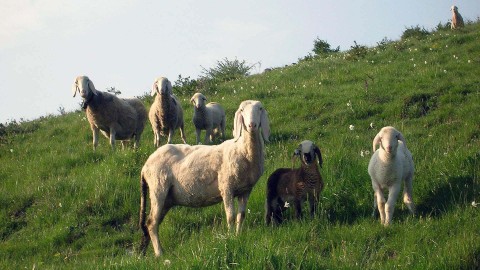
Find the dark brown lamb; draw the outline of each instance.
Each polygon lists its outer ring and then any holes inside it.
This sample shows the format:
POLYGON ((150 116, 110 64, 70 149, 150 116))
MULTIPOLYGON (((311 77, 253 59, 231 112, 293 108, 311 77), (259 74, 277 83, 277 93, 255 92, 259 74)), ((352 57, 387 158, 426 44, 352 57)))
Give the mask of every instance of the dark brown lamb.
POLYGON ((299 157, 301 161, 301 167, 296 169, 282 168, 278 169, 271 174, 267 182, 266 202, 265 206, 266 210, 265 219, 266 224, 269 225, 273 219, 276 224, 282 223, 284 211, 288 208, 290 204, 294 205, 297 220, 302 217, 302 205, 307 198, 310 206, 310 214, 313 218, 317 208, 320 194, 324 186, 322 178, 318 167, 322 167, 323 161, 320 150, 312 141, 304 140, 294 152, 294 157, 299 157))

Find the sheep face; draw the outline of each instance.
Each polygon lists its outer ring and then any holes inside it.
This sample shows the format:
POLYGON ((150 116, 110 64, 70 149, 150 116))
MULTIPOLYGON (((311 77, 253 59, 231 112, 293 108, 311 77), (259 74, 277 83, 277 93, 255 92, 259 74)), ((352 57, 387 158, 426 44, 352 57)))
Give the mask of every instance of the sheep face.
POLYGON ((244 101, 240 104, 239 108, 235 114, 234 131, 234 135, 235 139, 239 138, 243 130, 249 133, 256 133, 261 127, 263 138, 268 143, 268 138, 270 134, 268 115, 267 111, 263 107, 262 102, 251 100, 247 100, 249 101, 244 101))
POLYGON ((160 77, 156 79, 152 87, 151 92, 151 96, 153 96, 158 93, 158 94, 167 95, 171 95, 173 94, 171 82, 166 78, 164 77, 160 77))
POLYGON ((457 12, 458 10, 458 8, 454 5, 452 6, 451 6, 450 10, 454 12, 457 12))
POLYGON ((195 93, 192 97, 190 101, 194 106, 197 109, 202 107, 205 106, 207 99, 203 94, 199 93, 195 93))
POLYGON ((381 145, 379 146, 388 154, 394 157, 396 155, 398 146, 398 142, 399 140, 405 143, 405 140, 403 136, 399 131, 394 128, 390 126, 381 129, 379 133, 376 136, 373 142, 373 149, 375 153, 377 143, 381 145))
POLYGON ((86 76, 78 76, 75 80, 75 81, 72 87, 73 97, 75 97, 77 92, 78 92, 83 99, 88 99, 91 94, 97 95, 97 91, 94 86, 92 81, 86 76))
POLYGON ((318 159, 318 163, 321 167, 323 163, 323 161, 321 153, 319 149, 312 141, 306 140, 302 142, 301 142, 298 147, 294 152, 294 156, 295 156, 299 157, 304 165, 307 166, 311 165, 314 162, 317 157, 318 159))

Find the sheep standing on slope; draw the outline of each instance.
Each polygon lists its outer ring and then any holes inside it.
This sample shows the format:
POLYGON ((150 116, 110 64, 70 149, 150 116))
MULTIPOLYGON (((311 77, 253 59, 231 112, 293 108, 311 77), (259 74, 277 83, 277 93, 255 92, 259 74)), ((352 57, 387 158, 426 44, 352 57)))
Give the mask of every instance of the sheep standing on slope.
POLYGON ((458 9, 456 6, 452 6, 450 10, 452 11, 452 18, 451 29, 457 29, 463 27, 464 27, 464 22, 462 17, 458 11, 458 9))
POLYGON ((223 108, 219 103, 213 102, 206 104, 207 98, 203 94, 199 93, 195 93, 192 97, 190 101, 194 106, 194 111, 193 122, 195 126, 196 130, 196 143, 199 144, 200 142, 200 136, 201 130, 206 130, 204 142, 206 144, 212 143, 213 139, 215 133, 220 133, 221 131, 223 141, 225 138, 225 112, 223 108))
POLYGON ((177 97, 173 95, 171 83, 166 77, 158 77, 155 81, 152 87, 151 96, 155 96, 157 94, 149 112, 149 117, 154 134, 154 147, 160 147, 160 136, 166 136, 168 131, 168 144, 172 143, 172 139, 175 129, 179 128, 183 143, 186 144, 184 129, 183 110, 177 97))
POLYGON ((414 206, 412 194, 413 190, 414 163, 411 152, 407 148, 406 143, 402 134, 397 130, 390 126, 382 128, 373 141, 373 154, 369 163, 368 172, 371 178, 374 191, 374 214, 377 207, 380 213, 381 223, 386 226, 390 224, 393 216, 395 203, 401 188, 402 180, 404 183, 403 201, 413 215, 415 206, 414 206), (388 188, 388 200, 385 201, 383 190, 388 188), (376 144, 380 144, 380 148, 376 151, 376 144))
POLYGON ((113 150, 115 149, 115 140, 122 140, 122 145, 125 146, 125 141, 135 138, 134 148, 138 148, 141 135, 144 128, 147 116, 146 110, 142 102, 136 98, 131 98, 121 99, 109 93, 96 90, 92 81, 86 76, 78 76, 72 86, 73 98, 78 91, 83 99, 83 108, 86 109, 86 114, 93 133, 93 148, 95 151, 98 144, 98 137, 99 129, 103 135, 110 139, 110 143, 113 150))
POLYGON ((272 173, 268 179, 267 184, 267 191, 265 209, 266 207, 265 221, 268 226, 271 222, 272 216, 277 225, 283 221, 283 213, 286 209, 285 203, 293 203, 295 207, 296 217, 301 219, 302 215, 302 204, 308 196, 310 208, 310 213, 313 218, 318 204, 319 197, 324 185, 318 166, 322 167, 323 161, 320 149, 311 141, 305 139, 294 152, 294 157, 300 157, 301 163, 301 167, 296 169, 281 168, 272 173), (315 161, 317 158, 317 164, 315 161))
POLYGON ((223 200, 229 230, 231 230, 235 222, 235 207, 234 198, 238 197, 238 212, 236 218, 236 232, 239 233, 245 216, 247 201, 254 186, 264 171, 264 141, 268 141, 270 130, 267 112, 259 101, 248 100, 241 103, 235 115, 234 127, 235 131, 234 139, 230 139, 218 145, 175 145, 167 144, 157 149, 147 160, 141 171, 141 182, 140 227, 144 232, 141 248, 143 254, 151 239, 156 257, 162 255, 162 250, 158 237, 158 228, 168 211, 174 206, 204 207, 218 203, 223 200), (146 222, 146 198, 148 190, 150 190, 150 214, 146 222))

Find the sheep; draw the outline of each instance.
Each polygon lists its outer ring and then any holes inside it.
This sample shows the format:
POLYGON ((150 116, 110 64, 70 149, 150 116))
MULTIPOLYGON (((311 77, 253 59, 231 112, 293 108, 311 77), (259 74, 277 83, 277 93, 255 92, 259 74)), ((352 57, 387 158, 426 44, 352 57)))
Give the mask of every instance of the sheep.
POLYGON ((458 11, 458 9, 454 4, 450 9, 452 12, 452 18, 451 29, 456 29, 464 27, 464 22, 462 17, 458 11))
POLYGON ((180 129, 181 138, 184 144, 186 144, 186 140, 184 130, 183 110, 177 97, 172 92, 172 86, 169 80, 164 77, 160 77, 155 80, 151 90, 151 96, 155 96, 157 94, 149 112, 149 119, 151 123, 154 134, 154 145, 156 148, 160 147, 160 136, 166 136, 168 131, 168 138, 167 143, 171 144, 175 129, 180 129))
POLYGON ((268 142, 270 131, 268 115, 261 102, 252 100, 242 101, 235 115, 234 128, 236 132, 234 138, 217 145, 165 145, 157 149, 147 160, 141 171, 141 193, 139 225, 143 232, 142 242, 140 248, 144 255, 151 238, 156 257, 163 253, 158 237, 158 228, 168 211, 174 206, 206 207, 223 201, 229 231, 231 231, 235 222, 235 208, 234 197, 238 198, 238 212, 236 216, 236 234, 240 233, 249 196, 254 186, 264 172, 264 142, 268 142), (146 222, 146 194, 149 190, 150 198, 150 214, 146 222))
POLYGON ((323 189, 324 185, 318 166, 322 167, 323 162, 322 155, 319 148, 311 141, 305 140, 299 144, 298 148, 294 152, 293 157, 300 157, 301 161, 300 168, 291 169, 287 168, 280 168, 273 172, 269 177, 267 183, 265 210, 265 221, 268 226, 271 222, 272 216, 275 223, 280 224, 283 219, 283 213, 288 206, 287 205, 293 202, 295 207, 296 217, 298 219, 302 217, 302 205, 307 197, 310 205, 310 213, 313 218, 316 211, 320 194, 323 189), (317 163, 314 162, 317 158, 317 163))
POLYGON ((192 97, 190 101, 194 106, 194 111, 193 122, 196 129, 196 143, 199 144, 200 142, 200 136, 201 130, 206 130, 204 142, 206 144, 212 143, 215 131, 222 134, 222 139, 225 140, 225 112, 223 108, 219 103, 213 102, 206 104, 207 98, 203 94, 199 93, 195 93, 192 97))
POLYGON ((373 153, 368 166, 368 172, 371 178, 374 195, 374 215, 377 207, 380 214, 381 224, 387 227, 391 222, 394 211, 394 207, 401 188, 402 180, 404 184, 403 200, 411 213, 415 214, 415 207, 412 196, 413 188, 414 165, 411 152, 408 150, 405 139, 401 132, 390 126, 382 128, 373 141, 373 153), (388 189, 388 199, 386 202, 383 193, 383 189, 388 189), (377 144, 380 144, 380 148, 376 150, 377 144))
POLYGON ((86 76, 77 76, 72 87, 73 96, 75 98, 77 91, 83 99, 82 109, 86 109, 86 114, 93 133, 93 150, 96 150, 98 143, 98 136, 99 130, 105 137, 109 138, 112 150, 115 150, 115 140, 121 140, 124 148, 127 142, 135 137, 134 146, 136 150, 139 146, 140 140, 145 124, 147 117, 147 112, 145 107, 141 101, 137 98, 126 98, 122 99, 110 93, 99 91, 95 88, 93 82, 86 76))

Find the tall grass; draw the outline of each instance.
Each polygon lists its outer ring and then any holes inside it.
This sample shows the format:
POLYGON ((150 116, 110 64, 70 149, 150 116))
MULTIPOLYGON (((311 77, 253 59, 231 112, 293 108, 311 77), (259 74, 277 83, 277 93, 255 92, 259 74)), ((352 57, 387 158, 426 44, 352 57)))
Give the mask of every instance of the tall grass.
MULTIPOLYGON (((150 246, 146 257, 139 256, 137 250, 141 234, 137 228, 139 204, 139 172, 144 162, 154 150, 151 127, 146 128, 139 151, 121 150, 112 153, 106 139, 102 137, 96 153, 92 151, 90 130, 83 111, 55 117, 47 117, 12 127, 8 133, 2 133, 0 143, 0 269, 39 268, 132 268, 145 269, 166 266, 179 269, 220 268, 310 269, 327 268, 384 269, 401 268, 432 269, 471 269, 480 267, 480 206, 474 207, 480 200, 480 76, 480 23, 470 23, 462 30, 453 32, 441 29, 421 38, 409 37, 368 49, 364 58, 352 59, 342 52, 222 84, 208 98, 222 103, 227 113, 227 129, 231 131, 234 112, 243 99, 261 100, 269 114, 272 132, 271 143, 266 145, 266 170, 254 189, 249 202, 244 231, 240 236, 228 235, 222 204, 200 209, 173 208, 160 227, 160 238, 165 250, 164 258, 155 259, 150 246), (325 181, 318 217, 296 221, 291 216, 283 226, 266 227, 263 222, 266 178, 278 167, 291 167, 291 151, 304 139, 314 140, 320 147, 324 158, 323 176, 325 181), (385 228, 372 216, 373 194, 367 170, 373 136, 385 125, 393 125, 405 134, 415 162, 414 197, 418 212, 413 218, 401 203, 397 202, 392 226, 385 228)), ((190 96, 180 96, 185 112, 187 142, 195 142, 190 96)), ((178 132, 173 142, 181 143, 178 132)), ((145 104, 150 105, 152 100, 145 98, 145 104)))

